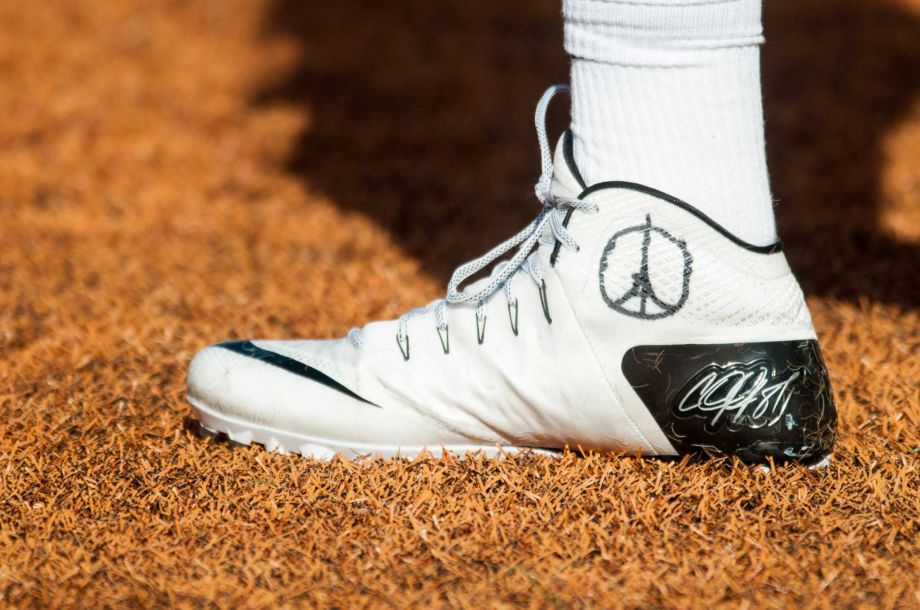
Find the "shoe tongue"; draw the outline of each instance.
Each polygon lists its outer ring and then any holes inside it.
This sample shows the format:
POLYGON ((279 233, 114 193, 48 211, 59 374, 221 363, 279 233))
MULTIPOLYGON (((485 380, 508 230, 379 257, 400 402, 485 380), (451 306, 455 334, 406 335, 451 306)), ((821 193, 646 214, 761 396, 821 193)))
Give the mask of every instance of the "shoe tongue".
MULTIPOLYGON (((553 164, 554 173, 551 188, 554 195, 558 197, 576 198, 585 190, 586 186, 574 161, 571 131, 567 130, 560 138, 555 149, 553 164)), ((547 238, 548 245, 540 243, 536 250, 544 261, 544 263, 549 264, 549 259, 554 247, 551 228, 547 225, 543 230, 542 237, 547 238)), ((491 280, 491 273, 482 277, 466 283, 462 290, 474 293, 485 285, 491 280)), ((493 268, 492 273, 496 273, 497 269, 493 268)), ((506 263, 497 263, 501 265, 506 263)))
MULTIPOLYGON (((574 157, 572 153, 572 134, 570 130, 566 130, 559 139, 554 153, 553 168, 554 173, 551 188, 553 193, 556 197, 569 198, 577 198, 585 190, 586 186, 574 161, 574 157)), ((554 245, 548 245, 544 243, 537 248, 542 257, 548 264, 550 255, 554 249, 554 245)), ((543 229, 542 238, 548 243, 553 244, 552 228, 548 225, 543 229)))
POLYGON ((552 185, 553 192, 556 196, 573 198, 579 196, 586 186, 574 161, 574 157, 572 153, 572 132, 568 130, 561 135, 556 147, 554 157, 554 177, 552 185))

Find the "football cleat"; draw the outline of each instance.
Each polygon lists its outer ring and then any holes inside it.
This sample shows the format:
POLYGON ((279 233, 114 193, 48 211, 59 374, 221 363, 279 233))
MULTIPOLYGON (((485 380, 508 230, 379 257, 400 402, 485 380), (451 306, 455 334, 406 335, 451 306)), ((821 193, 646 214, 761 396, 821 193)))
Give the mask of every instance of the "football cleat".
POLYGON ((835 442, 837 417, 829 380, 804 297, 778 243, 764 247, 745 243, 688 203, 644 185, 619 181, 585 184, 573 159, 571 133, 564 133, 553 156, 546 133, 545 114, 558 86, 550 88, 537 106, 536 121, 543 171, 535 190, 542 210, 527 227, 477 260, 461 265, 451 277, 445 298, 389 321, 371 323, 337 340, 258 340, 225 342, 205 348, 191 361, 187 394, 205 432, 224 433, 233 441, 323 458, 483 452, 489 455, 519 451, 624 451, 649 456, 674 456, 692 453, 735 455, 746 461, 823 461, 835 442))

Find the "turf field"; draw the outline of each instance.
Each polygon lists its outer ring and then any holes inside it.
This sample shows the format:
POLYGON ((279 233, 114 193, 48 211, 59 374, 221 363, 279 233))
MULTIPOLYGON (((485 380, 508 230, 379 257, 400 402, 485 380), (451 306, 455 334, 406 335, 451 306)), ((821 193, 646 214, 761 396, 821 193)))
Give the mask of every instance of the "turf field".
POLYGON ((649 461, 620 456, 323 463, 200 440, 183 399, 185 367, 197 348, 230 337, 340 336, 357 323, 398 314, 441 295, 449 270, 521 228, 539 209, 530 194, 540 168, 531 123, 534 102, 548 83, 566 79, 558 0, 344 0, 328 3, 292 0, 51 0, 0 4, 0 606, 408 607, 920 608, 920 71, 920 0, 767 0, 764 74, 769 153, 779 221, 791 264, 800 275, 828 361, 841 413, 840 442, 830 467, 818 472, 790 466, 767 471, 723 461, 649 461))

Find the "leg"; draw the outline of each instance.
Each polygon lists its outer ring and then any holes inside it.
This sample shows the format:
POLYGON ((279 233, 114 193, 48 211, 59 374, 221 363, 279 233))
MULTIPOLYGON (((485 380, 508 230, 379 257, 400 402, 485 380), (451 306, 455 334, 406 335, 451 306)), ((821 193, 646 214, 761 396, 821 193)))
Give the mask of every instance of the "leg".
POLYGON ((671 0, 564 0, 566 49, 572 58, 574 156, 589 183, 615 179, 646 184, 685 200, 745 240, 760 246, 777 241, 765 156, 758 45, 762 42, 761 0, 671 0))

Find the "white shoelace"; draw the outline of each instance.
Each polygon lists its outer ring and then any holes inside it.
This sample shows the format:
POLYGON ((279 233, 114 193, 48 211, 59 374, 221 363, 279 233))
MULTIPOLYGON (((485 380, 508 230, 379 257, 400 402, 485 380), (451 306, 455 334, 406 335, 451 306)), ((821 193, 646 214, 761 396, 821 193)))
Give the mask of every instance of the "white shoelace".
MULTIPOLYGON (((564 225, 567 212, 572 209, 595 214, 598 210, 596 205, 574 198, 556 196, 551 192, 554 170, 553 159, 546 128, 546 115, 550 102, 558 92, 568 90, 567 85, 555 85, 546 90, 536 108, 535 123, 541 156, 542 173, 535 187, 535 195, 542 205, 541 213, 528 226, 484 255, 457 268, 448 283, 446 297, 423 307, 413 309, 400 317, 398 323, 397 341, 405 359, 409 359, 408 324, 411 317, 434 312, 438 332, 443 342, 447 327, 444 308, 452 304, 477 303, 477 324, 485 320, 484 305, 493 294, 503 287, 510 312, 517 309, 517 300, 512 297, 511 280, 517 272, 525 269, 541 291, 544 289, 541 261, 534 249, 537 244, 552 245, 557 241, 568 249, 577 251, 579 246, 564 225), (515 247, 519 247, 510 260, 499 262, 494 268, 487 283, 474 291, 459 289, 460 285, 515 247), (547 226, 551 229, 548 235, 543 235, 547 226)), ((348 340, 356 347, 363 345, 362 330, 354 327, 348 334, 348 340)), ((447 344, 443 348, 448 351, 447 344)))

